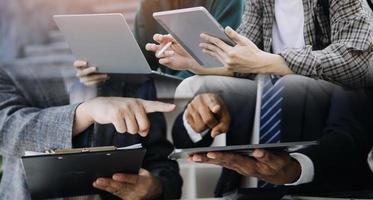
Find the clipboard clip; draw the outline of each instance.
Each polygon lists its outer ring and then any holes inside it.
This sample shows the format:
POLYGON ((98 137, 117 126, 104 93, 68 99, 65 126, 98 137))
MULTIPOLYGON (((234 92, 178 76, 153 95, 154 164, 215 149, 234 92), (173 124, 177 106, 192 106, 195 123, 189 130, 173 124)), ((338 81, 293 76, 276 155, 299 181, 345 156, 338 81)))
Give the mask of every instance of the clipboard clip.
POLYGON ((113 151, 117 150, 117 147, 113 146, 104 146, 102 147, 97 147, 83 148, 69 149, 65 149, 49 150, 47 153, 59 155, 66 154, 82 153, 95 152, 113 151))

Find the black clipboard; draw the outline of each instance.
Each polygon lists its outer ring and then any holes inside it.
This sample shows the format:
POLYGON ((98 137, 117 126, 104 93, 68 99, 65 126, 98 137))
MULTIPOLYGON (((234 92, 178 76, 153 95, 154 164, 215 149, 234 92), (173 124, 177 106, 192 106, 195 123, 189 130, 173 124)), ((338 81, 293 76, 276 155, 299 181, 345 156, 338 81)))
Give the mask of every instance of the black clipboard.
POLYGON ((293 152, 312 146, 320 144, 316 141, 310 141, 306 142, 293 142, 283 143, 261 144, 240 145, 228 146, 206 147, 198 148, 180 149, 176 149, 169 155, 169 159, 174 160, 180 159, 184 159, 191 155, 196 154, 201 154, 211 152, 226 152, 235 153, 243 155, 250 156, 252 152, 256 149, 263 149, 271 151, 282 151, 293 152))
POLYGON ((102 193, 102 191, 95 189, 92 185, 95 180, 100 177, 111 177, 116 173, 123 173, 138 174, 141 165, 147 149, 140 147, 132 149, 118 149, 114 147, 107 147, 89 148, 65 150, 59 150, 49 154, 26 156, 22 157, 22 161, 26 175, 26 180, 32 199, 43 199, 69 197, 96 194, 102 193))

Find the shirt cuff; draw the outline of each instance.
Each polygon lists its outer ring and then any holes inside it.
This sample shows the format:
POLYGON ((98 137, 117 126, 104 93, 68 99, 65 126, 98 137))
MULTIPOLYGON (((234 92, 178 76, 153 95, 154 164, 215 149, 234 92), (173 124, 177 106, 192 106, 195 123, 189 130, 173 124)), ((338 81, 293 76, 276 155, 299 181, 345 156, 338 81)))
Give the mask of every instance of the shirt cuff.
POLYGON ((193 143, 196 143, 202 140, 205 135, 209 132, 209 129, 206 130, 201 133, 196 133, 198 132, 194 131, 190 124, 187 122, 186 117, 186 112, 187 114, 186 110, 183 115, 183 121, 184 127, 185 127, 188 134, 193 143))
POLYGON ((314 165, 311 159, 307 156, 303 154, 299 153, 293 153, 289 155, 291 156, 291 157, 298 161, 301 167, 301 175, 299 179, 295 182, 290 184, 284 184, 287 186, 295 186, 312 182, 314 178, 314 165))

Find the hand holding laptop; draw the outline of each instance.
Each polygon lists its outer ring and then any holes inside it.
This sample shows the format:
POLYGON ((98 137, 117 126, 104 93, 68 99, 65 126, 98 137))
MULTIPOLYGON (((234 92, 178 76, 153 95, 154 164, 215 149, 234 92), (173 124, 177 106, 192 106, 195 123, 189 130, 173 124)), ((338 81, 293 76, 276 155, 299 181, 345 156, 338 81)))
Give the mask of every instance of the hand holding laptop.
POLYGON ((76 71, 76 75, 78 79, 79 77, 80 82, 87 86, 93 86, 101 84, 110 79, 109 75, 104 73, 100 73, 97 71, 97 67, 93 66, 90 65, 88 61, 86 61, 76 60, 74 63, 74 67, 76 71))

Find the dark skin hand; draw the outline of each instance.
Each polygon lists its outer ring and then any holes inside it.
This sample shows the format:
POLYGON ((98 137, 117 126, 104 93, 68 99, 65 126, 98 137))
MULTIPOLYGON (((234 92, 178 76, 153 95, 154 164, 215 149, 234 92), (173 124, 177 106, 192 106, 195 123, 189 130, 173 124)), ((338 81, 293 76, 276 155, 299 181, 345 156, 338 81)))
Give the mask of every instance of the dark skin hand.
POLYGON ((110 193, 124 200, 142 200, 155 199, 162 194, 162 186, 159 180, 146 170, 145 169, 141 169, 138 175, 126 174, 117 174, 113 175, 112 179, 108 178, 99 178, 93 183, 93 187, 110 193))
POLYGON ((186 115, 187 122, 190 124, 194 131, 199 133, 203 132, 208 129, 211 129, 211 136, 215 137, 220 134, 228 132, 229 127, 231 118, 229 113, 221 98, 217 94, 208 93, 206 94, 202 94, 195 97, 191 103, 187 106, 186 115))
POLYGON ((276 185, 280 185, 293 183, 298 180, 301 174, 301 168, 300 164, 287 153, 283 152, 276 153, 258 149, 253 152, 252 157, 244 156, 237 154, 217 152, 212 152, 205 154, 198 154, 190 156, 189 160, 194 162, 212 164, 221 166, 225 168, 233 170, 244 176, 249 177, 257 177, 257 178, 276 185))

